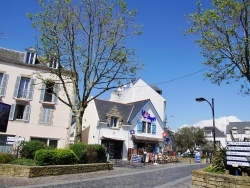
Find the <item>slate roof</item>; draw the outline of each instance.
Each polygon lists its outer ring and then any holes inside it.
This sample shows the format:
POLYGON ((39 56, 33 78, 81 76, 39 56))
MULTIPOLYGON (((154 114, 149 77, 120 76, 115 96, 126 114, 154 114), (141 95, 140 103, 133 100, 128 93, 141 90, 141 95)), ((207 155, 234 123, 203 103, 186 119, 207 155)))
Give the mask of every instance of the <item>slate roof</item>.
POLYGON ((23 52, 16 51, 8 49, 2 48, 0 48, 0 60, 12 63, 19 64, 21 63, 22 65, 31 66, 35 66, 44 67, 44 65, 39 63, 38 59, 36 59, 35 64, 35 65, 28 64, 24 63, 24 59, 25 53, 23 52))
POLYGON ((151 85, 149 86, 157 92, 157 93, 162 94, 162 90, 156 86, 155 85, 151 85))
POLYGON ((106 120, 106 116, 110 111, 112 109, 116 106, 120 114, 123 118, 124 125, 125 124, 130 124, 130 120, 142 109, 149 100, 149 99, 126 104, 122 103, 97 99, 94 99, 99 119, 101 122, 105 122, 106 120))
POLYGON ((230 134, 230 132, 228 131, 232 130, 233 127, 237 127, 238 133, 239 134, 245 134, 245 127, 249 127, 250 129, 250 122, 229 122, 229 125, 227 125, 226 130, 226 134, 230 134))
MULTIPOLYGON (((225 137, 227 136, 216 127, 215 128, 215 137, 225 137)), ((212 126, 210 127, 204 127, 204 131, 213 131, 213 127, 212 126)))

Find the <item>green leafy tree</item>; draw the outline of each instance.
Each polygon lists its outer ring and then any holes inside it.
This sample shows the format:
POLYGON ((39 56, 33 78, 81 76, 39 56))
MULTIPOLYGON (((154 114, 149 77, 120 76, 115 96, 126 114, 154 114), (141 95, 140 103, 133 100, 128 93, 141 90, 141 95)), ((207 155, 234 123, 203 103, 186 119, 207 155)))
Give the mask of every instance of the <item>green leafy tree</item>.
POLYGON ((188 149, 192 151, 195 147, 200 146, 204 146, 206 143, 207 142, 204 135, 204 130, 200 128, 191 126, 191 127, 186 126, 178 130, 175 135, 175 139, 176 145, 179 151, 185 151, 188 149))
POLYGON ((211 82, 219 85, 224 81, 228 84, 234 81, 241 82, 241 92, 248 94, 250 93, 250 89, 249 85, 250 79, 249 49, 250 17, 250 0, 241 0, 237 1, 233 0, 211 0, 211 8, 203 10, 200 0, 198 3, 198 12, 189 15, 192 25, 186 32, 189 34, 194 34, 197 38, 196 42, 202 49, 202 53, 206 60, 204 63, 209 68, 205 76, 212 81, 211 82))
MULTIPOLYGON (((36 48, 39 54, 40 60, 46 65, 52 61, 58 62, 58 69, 53 69, 49 70, 51 74, 55 75, 55 81, 65 93, 64 98, 58 97, 59 100, 70 107, 72 111, 76 116, 76 127, 75 142, 80 142, 82 139, 82 117, 89 102, 107 91, 118 87, 135 79, 136 71, 140 69, 142 65, 135 59, 135 51, 126 44, 128 38, 141 34, 141 27, 136 24, 134 20, 136 16, 136 10, 128 10, 126 4, 123 0, 81 0, 77 1, 65 0, 46 0, 48 1, 38 0, 41 11, 34 15, 28 14, 33 26, 39 33, 40 39, 36 48), (69 89, 68 84, 74 89, 69 89), (69 97, 74 93, 74 98, 69 97), (64 73, 67 73, 66 77, 64 73)), ((49 81, 44 79, 43 75, 39 75, 43 82, 49 81)))

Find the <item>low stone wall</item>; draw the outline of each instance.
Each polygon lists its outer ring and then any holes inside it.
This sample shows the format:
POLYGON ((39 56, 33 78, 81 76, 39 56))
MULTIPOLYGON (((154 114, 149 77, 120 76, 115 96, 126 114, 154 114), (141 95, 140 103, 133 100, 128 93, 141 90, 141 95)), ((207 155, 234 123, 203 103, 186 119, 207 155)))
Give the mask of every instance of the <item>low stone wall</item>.
POLYGON ((192 185, 197 188, 241 188, 249 188, 250 186, 250 177, 248 176, 238 176, 219 174, 206 172, 202 170, 197 170, 192 172, 192 185))
POLYGON ((28 177, 28 178, 44 176, 53 176, 67 174, 85 173, 89 172, 107 170, 113 170, 113 163, 97 163, 93 164, 88 164, 68 165, 61 165, 41 166, 26 166, 20 165, 4 164, 0 164, 0 176, 3 175, 18 177, 28 177))

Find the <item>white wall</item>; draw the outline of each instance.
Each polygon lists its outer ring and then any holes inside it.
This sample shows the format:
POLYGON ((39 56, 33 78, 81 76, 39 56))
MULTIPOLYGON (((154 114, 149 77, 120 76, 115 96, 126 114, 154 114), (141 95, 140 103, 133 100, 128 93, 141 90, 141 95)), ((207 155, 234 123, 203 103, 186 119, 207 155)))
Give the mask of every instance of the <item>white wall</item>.
POLYGON ((110 99, 110 101, 113 101, 126 103, 139 101, 147 99, 150 99, 154 106, 156 108, 159 115, 163 122, 165 120, 166 100, 159 94, 146 83, 141 79, 140 79, 133 85, 134 84, 130 84, 130 86, 125 88, 117 93, 116 92, 112 92, 110 99))

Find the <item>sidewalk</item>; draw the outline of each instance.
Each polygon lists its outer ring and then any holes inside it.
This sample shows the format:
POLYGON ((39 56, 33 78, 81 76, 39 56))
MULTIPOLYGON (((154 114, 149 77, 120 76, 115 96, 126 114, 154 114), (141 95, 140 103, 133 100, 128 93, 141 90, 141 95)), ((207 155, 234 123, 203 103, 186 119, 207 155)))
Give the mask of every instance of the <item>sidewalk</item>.
MULTIPOLYGON (((37 185, 53 183, 57 183, 69 181, 78 181, 86 179, 109 177, 117 176, 118 174, 121 175, 128 175, 132 173, 138 173, 146 171, 152 171, 163 168, 171 168, 175 166, 191 165, 195 165, 184 162, 179 163, 157 164, 159 165, 148 164, 144 165, 143 163, 138 164, 134 163, 126 163, 128 162, 121 164, 114 164, 114 170, 106 171, 102 171, 86 173, 76 174, 71 174, 56 176, 51 176, 32 178, 23 178, 3 176, 0 177, 0 188, 19 187, 19 186, 23 187, 27 187, 37 185)), ((187 177, 189 178, 183 179, 183 178, 178 181, 168 183, 167 187, 184 188, 188 188, 187 187, 191 188, 191 177, 187 177)))

